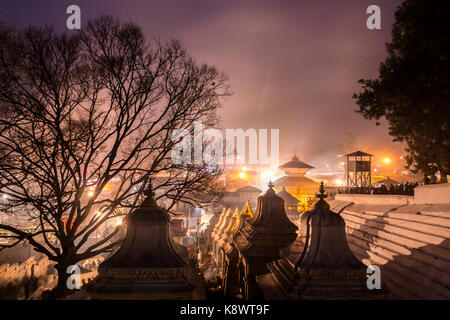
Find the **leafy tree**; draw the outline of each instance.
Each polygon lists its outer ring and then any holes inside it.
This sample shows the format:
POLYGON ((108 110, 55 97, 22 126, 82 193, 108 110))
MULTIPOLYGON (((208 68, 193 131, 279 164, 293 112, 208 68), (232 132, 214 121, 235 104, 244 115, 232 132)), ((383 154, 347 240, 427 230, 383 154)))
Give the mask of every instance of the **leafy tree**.
POLYGON ((26 239, 39 252, 56 262, 59 282, 53 294, 57 296, 66 294, 67 267, 113 248, 120 242, 119 228, 114 228, 101 239, 91 237, 104 225, 119 218, 134 208, 149 178, 155 177, 154 189, 164 188, 164 196, 174 201, 167 209, 180 200, 199 206, 214 202, 220 194, 216 180, 220 171, 205 165, 175 164, 170 158, 175 142, 171 135, 174 129, 185 129, 192 132, 194 121, 202 121, 206 128, 217 124, 216 112, 223 97, 229 94, 226 76, 211 66, 199 64, 189 57, 176 40, 164 44, 157 40, 147 42, 138 26, 131 23, 122 24, 116 19, 105 16, 88 23, 87 27, 73 35, 57 34, 50 28, 30 28, 22 31, 0 26, 0 107, 4 110, 0 117, 0 192, 8 198, 0 204, 0 210, 10 214, 26 216, 32 228, 19 224, 0 224, 0 230, 11 232, 12 246, 26 239))
POLYGON ((420 171, 426 175, 433 174, 440 170, 441 182, 447 182, 447 176, 450 172, 450 54, 450 17, 449 2, 444 0, 433 1, 419 0, 405 0, 398 8, 395 14, 396 21, 393 26, 392 33, 392 41, 387 44, 388 58, 379 66, 379 78, 372 80, 358 80, 362 85, 363 91, 353 95, 359 107, 357 111, 367 119, 379 119, 384 116, 389 123, 389 134, 394 137, 393 141, 401 141, 406 142, 407 159, 408 167, 416 172, 420 171))

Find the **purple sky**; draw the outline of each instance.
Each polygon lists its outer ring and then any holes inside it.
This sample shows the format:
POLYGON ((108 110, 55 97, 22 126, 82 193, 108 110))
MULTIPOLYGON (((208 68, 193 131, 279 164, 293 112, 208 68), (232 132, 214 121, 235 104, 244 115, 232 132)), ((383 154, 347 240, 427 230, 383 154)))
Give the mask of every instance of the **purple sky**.
POLYGON ((1 1, 0 6, 0 21, 20 27, 48 24, 61 31, 65 30, 66 7, 72 3, 81 7, 82 25, 89 19, 105 13, 136 22, 143 30, 146 35, 180 39, 190 54, 199 61, 215 65, 230 76, 230 84, 234 95, 227 99, 221 113, 224 128, 280 128, 280 161, 285 162, 295 150, 300 158, 319 168, 323 167, 325 161, 332 161, 337 152, 337 147, 352 135, 363 150, 382 156, 388 153, 399 153, 401 146, 391 142, 385 125, 377 127, 354 112, 356 105, 351 95, 359 89, 358 78, 376 78, 379 64, 386 57, 385 42, 390 41, 390 34, 395 8, 402 2, 398 0, 313 1, 309 0, 261 1, 194 1, 133 1, 114 0, 102 1, 1 1), (366 7, 376 3, 381 9, 381 30, 367 30, 366 25, 366 7))

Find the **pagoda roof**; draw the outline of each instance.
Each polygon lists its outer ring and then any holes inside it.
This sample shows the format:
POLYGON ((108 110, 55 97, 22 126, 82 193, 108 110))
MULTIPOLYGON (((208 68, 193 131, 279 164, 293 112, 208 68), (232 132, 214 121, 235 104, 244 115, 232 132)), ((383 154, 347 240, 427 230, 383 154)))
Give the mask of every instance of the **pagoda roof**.
POLYGON ((291 161, 288 162, 284 164, 279 167, 280 169, 289 168, 306 168, 310 169, 314 168, 314 167, 299 160, 299 158, 295 155, 294 155, 291 161))
POLYGON ((299 187, 306 188, 316 188, 320 185, 319 184, 313 180, 303 176, 283 176, 275 181, 274 184, 276 188, 282 187, 293 188, 301 188, 299 187))
POLYGON ((358 151, 344 155, 347 156, 374 156, 371 154, 369 154, 358 150, 358 151))

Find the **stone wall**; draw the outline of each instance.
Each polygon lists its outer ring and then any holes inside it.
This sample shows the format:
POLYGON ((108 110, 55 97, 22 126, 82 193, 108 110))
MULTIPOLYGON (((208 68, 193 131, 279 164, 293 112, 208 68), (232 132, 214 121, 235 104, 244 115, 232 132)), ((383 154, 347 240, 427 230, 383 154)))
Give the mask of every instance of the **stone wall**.
POLYGON ((38 261, 32 256, 22 263, 13 263, 11 264, 7 263, 0 265, 0 299, 27 299, 32 293, 36 289, 41 286, 45 286, 52 278, 50 275, 54 263, 49 261, 47 257, 45 256, 38 261))
POLYGON ((330 202, 331 209, 340 213, 346 222, 347 239, 350 247, 357 257, 367 265, 376 264, 381 267, 382 282, 391 292, 390 298, 409 299, 450 299, 450 184, 417 187, 414 196, 368 195, 336 195, 336 199, 330 202))
MULTIPOLYGON (((38 261, 32 256, 22 263, 7 263, 0 265, 0 300, 5 299, 40 299, 41 294, 46 290, 52 290, 57 283, 57 277, 55 269, 53 268, 54 262, 50 261, 45 255, 38 261)), ((95 278, 97 274, 98 265, 103 261, 103 257, 99 256, 98 257, 87 259, 77 264, 81 270, 81 280, 83 285, 95 278)))

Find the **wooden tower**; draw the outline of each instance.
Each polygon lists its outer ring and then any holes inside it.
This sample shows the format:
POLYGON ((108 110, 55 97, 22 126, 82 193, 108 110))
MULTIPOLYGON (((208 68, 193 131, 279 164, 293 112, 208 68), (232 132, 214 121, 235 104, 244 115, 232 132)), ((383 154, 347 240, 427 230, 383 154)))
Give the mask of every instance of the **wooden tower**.
POLYGON ((369 188, 371 185, 371 158, 373 155, 361 151, 357 151, 346 155, 346 171, 347 187, 354 187, 369 188))

